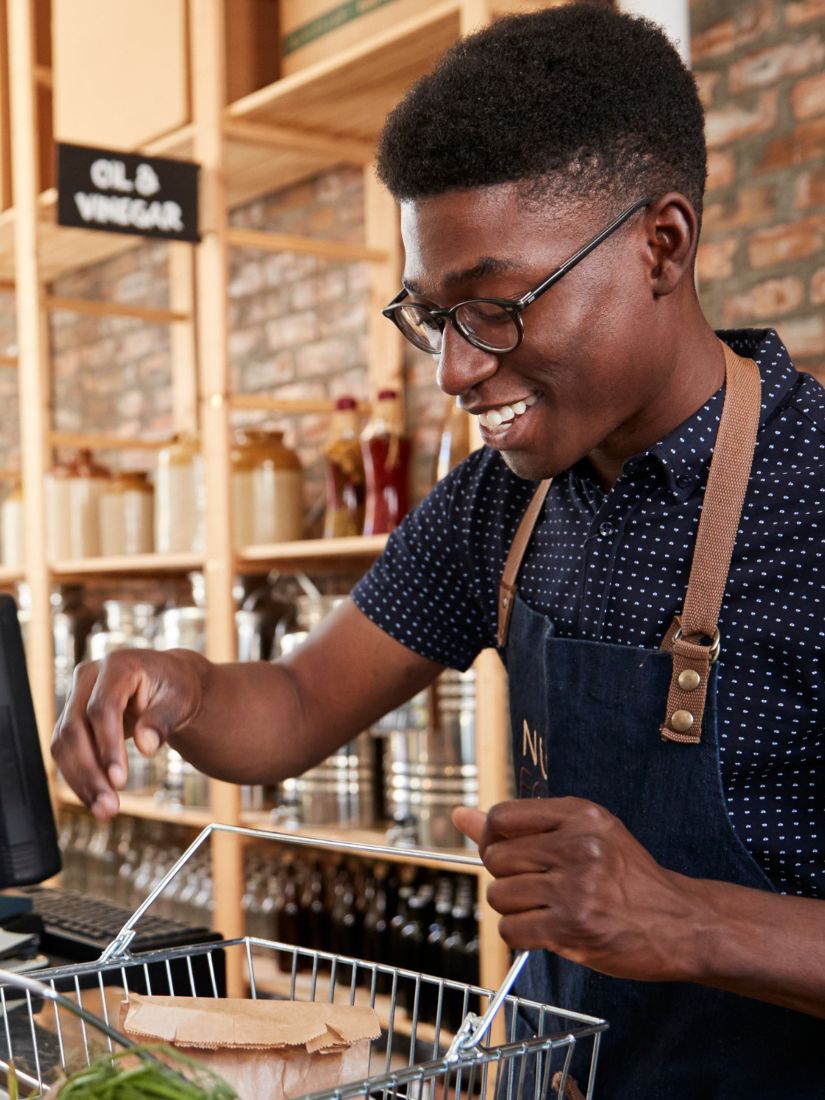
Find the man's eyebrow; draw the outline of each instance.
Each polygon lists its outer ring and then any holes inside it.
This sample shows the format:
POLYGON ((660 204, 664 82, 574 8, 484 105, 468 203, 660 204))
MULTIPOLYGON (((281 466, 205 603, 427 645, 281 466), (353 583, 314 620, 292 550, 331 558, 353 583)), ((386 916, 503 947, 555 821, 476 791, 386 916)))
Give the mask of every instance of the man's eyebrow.
MULTIPOLYGON (((486 276, 525 270, 524 266, 513 260, 490 257, 481 257, 472 267, 450 272, 442 279, 441 286, 445 289, 466 282, 482 278, 486 276)), ((426 296, 427 292, 423 286, 415 281, 405 278, 402 285, 412 294, 420 296, 426 296)))

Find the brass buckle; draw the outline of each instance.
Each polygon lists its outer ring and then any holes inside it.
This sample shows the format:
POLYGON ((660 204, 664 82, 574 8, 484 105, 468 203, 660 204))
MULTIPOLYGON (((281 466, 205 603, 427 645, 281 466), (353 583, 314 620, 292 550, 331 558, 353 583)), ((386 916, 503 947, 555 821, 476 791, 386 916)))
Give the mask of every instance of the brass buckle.
MULTIPOLYGON (((711 643, 708 649, 709 659, 709 663, 714 664, 717 660, 721 651, 721 635, 717 625, 711 638, 711 643)), ((672 639, 674 644, 683 637, 681 624, 681 620, 677 615, 676 620, 678 625, 672 639)), ((708 635, 700 635, 704 638, 708 635)))

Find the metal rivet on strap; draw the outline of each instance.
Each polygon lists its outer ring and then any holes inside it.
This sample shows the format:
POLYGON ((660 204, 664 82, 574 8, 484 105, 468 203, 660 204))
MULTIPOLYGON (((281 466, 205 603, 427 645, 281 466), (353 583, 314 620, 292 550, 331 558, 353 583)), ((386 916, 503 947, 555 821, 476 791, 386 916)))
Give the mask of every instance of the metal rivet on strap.
POLYGON ((678 710, 673 713, 670 722, 671 727, 678 732, 686 732, 694 725, 694 715, 685 710, 678 710))
POLYGON ((694 669, 685 669, 678 675, 678 684, 681 689, 687 691, 693 691, 701 684, 701 676, 694 669))

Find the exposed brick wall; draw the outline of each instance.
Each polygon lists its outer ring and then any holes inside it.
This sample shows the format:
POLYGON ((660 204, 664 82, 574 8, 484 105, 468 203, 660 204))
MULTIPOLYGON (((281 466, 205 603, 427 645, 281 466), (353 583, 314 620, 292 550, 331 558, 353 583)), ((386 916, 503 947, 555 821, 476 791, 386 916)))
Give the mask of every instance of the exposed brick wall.
MULTIPOLYGON (((825 93, 825 0, 691 0, 693 63, 707 110, 710 168, 704 232, 698 267, 702 302, 714 326, 775 324, 800 366, 825 376, 825 93)), ((365 350, 368 270, 366 265, 329 262, 301 255, 236 250, 230 257, 230 348, 233 390, 307 396, 366 395, 365 350)), ((168 328, 126 319, 53 314, 55 425, 60 428, 166 435, 172 426, 168 328)), ((232 215, 235 224, 355 242, 363 240, 362 184, 359 170, 340 169, 253 203, 232 215)), ((166 247, 148 243, 108 263, 61 279, 54 289, 57 294, 110 298, 165 307, 169 299, 166 247)), ((414 495, 418 499, 429 486, 444 403, 435 387, 432 360, 409 351, 405 371, 408 416, 415 433, 414 495)), ((323 499, 320 451, 327 429, 327 417, 266 417, 246 413, 234 423, 262 422, 285 427, 307 470, 307 512, 316 531, 323 499)), ((18 448, 16 382, 13 372, 0 370, 0 466, 16 465, 18 448)), ((13 297, 0 290, 0 354, 14 350, 13 297)), ((141 468, 152 462, 147 452, 110 456, 112 463, 141 468)))
POLYGON ((825 0, 754 0, 732 3, 721 0, 691 0, 693 64, 707 113, 709 175, 703 235, 698 264, 700 296, 711 322, 716 326, 775 326, 800 367, 815 373, 825 382, 825 297, 825 75, 825 0))

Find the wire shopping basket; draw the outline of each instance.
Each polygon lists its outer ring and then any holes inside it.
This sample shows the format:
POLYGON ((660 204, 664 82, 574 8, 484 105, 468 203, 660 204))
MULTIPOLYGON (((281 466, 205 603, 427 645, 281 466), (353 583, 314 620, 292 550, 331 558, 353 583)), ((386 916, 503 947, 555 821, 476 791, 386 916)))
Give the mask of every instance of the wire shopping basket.
MULTIPOLYGON (((592 1099, 603 1019, 520 998, 510 992, 526 960, 527 952, 520 953, 497 991, 398 967, 253 937, 136 953, 129 950, 140 919, 212 833, 223 832, 295 845, 381 856, 397 856, 397 849, 303 838, 294 835, 213 824, 204 829, 145 899, 97 961, 39 971, 26 976, 0 971, 0 1068, 8 1076, 11 1063, 18 1082, 41 1097, 58 1077, 88 1064, 101 1053, 134 1045, 112 1026, 120 1002, 132 992, 189 997, 219 998, 223 968, 240 962, 250 996, 372 1006, 381 1021, 381 1037, 370 1042, 368 1076, 311 1094, 311 1100, 347 1100, 358 1097, 418 1100, 537 1100, 580 1095, 592 1099), (577 1087, 569 1074, 575 1053, 579 1067, 577 1087), (445 1022, 456 1017, 462 1021, 454 1033, 445 1022)), ((405 855, 476 868, 478 858, 404 849, 405 855)))

